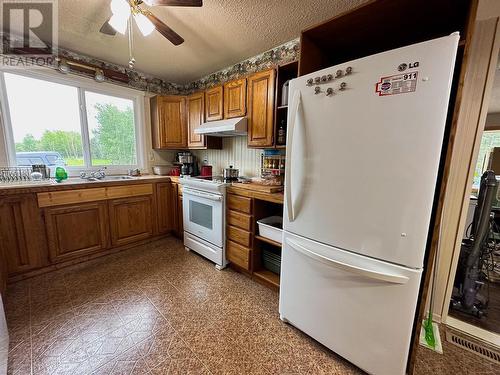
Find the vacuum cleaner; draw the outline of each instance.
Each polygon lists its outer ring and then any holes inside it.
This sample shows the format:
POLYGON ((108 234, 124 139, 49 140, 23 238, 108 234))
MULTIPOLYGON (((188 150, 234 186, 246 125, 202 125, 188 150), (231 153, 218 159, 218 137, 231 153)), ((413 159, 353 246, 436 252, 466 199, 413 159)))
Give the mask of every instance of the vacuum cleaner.
POLYGON ((477 205, 471 226, 470 235, 468 239, 463 240, 454 285, 450 306, 454 310, 459 311, 480 318, 486 314, 486 310, 488 306, 488 296, 481 292, 488 281, 488 276, 486 272, 488 258, 492 252, 496 250, 496 243, 491 238, 492 229, 495 225, 494 216, 491 211, 495 198, 499 184, 493 171, 489 170, 482 174, 477 205))

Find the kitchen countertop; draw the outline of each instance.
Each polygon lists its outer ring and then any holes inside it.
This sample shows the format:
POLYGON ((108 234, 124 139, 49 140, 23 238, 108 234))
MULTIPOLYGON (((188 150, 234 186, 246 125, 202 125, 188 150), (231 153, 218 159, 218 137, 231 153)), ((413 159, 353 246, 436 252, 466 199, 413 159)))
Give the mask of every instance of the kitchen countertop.
POLYGON ((104 186, 118 186, 128 184, 133 184, 150 183, 162 181, 168 182, 171 181, 170 176, 144 175, 133 179, 102 181, 88 181, 77 178, 70 178, 60 183, 58 183, 54 180, 39 182, 13 183, 0 183, 0 196, 12 195, 26 193, 34 193, 52 191, 56 191, 94 188, 104 186))
POLYGON ((228 187, 227 190, 228 193, 236 194, 238 195, 256 199, 274 203, 283 204, 284 200, 284 196, 283 192, 271 193, 264 192, 260 191, 256 191, 238 187, 233 185, 228 187))

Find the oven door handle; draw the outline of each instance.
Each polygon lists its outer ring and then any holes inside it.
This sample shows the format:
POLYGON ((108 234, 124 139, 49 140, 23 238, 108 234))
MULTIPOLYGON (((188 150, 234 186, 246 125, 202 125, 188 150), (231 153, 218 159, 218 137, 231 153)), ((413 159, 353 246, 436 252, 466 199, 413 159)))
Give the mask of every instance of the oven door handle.
POLYGON ((214 201, 220 201, 224 198, 220 195, 212 194, 190 189, 184 186, 183 191, 183 195, 189 195, 206 199, 214 201))

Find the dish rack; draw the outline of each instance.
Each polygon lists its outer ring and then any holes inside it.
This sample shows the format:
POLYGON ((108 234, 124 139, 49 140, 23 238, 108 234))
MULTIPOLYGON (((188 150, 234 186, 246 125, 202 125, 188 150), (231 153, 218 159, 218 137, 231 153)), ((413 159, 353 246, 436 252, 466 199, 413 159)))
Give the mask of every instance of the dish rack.
POLYGON ((27 181, 32 181, 31 174, 33 172, 32 167, 0 167, 0 183, 20 182, 27 181))

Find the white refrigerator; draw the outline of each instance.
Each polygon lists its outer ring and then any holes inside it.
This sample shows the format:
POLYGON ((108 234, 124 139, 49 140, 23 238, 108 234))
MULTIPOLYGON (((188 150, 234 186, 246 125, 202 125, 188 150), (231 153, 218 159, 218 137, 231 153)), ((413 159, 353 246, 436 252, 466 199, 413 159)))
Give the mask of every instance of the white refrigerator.
POLYGON ((389 51, 335 66, 292 80, 290 84, 285 184, 285 203, 280 298, 280 317, 369 373, 388 375, 405 373, 436 187, 459 35, 455 33, 449 36, 389 51))

